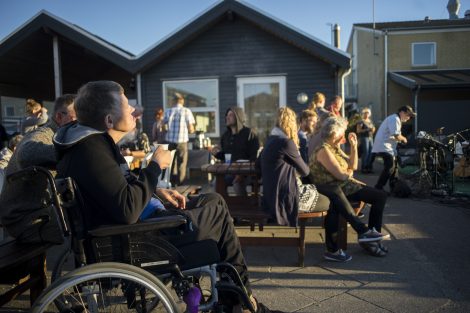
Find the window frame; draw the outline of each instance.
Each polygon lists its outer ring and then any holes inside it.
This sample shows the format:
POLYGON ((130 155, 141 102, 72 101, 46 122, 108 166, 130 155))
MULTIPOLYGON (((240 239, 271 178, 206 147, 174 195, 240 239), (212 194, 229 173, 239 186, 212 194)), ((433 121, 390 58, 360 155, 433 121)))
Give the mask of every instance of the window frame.
POLYGON ((435 42, 413 42, 412 45, 411 49, 412 55, 412 66, 415 67, 423 67, 436 66, 437 60, 437 43, 435 42), (432 55, 433 59, 432 59, 430 64, 416 64, 415 61, 415 46, 419 46, 420 45, 431 45, 432 47, 432 55))
MULTIPOLYGON (((180 83, 203 82, 215 82, 216 96, 216 103, 214 107, 199 107, 195 108, 193 107, 189 108, 193 114, 197 112, 214 112, 215 116, 215 133, 205 133, 205 136, 212 137, 220 137, 220 116, 219 118, 220 102, 219 82, 218 78, 196 78, 192 79, 184 79, 180 80, 176 79, 170 80, 164 80, 162 83, 162 89, 163 105, 164 111, 171 107, 171 104, 167 103, 167 99, 166 95, 167 91, 167 85, 173 83, 180 83)), ((190 138, 194 138, 195 134, 189 134, 190 138)), ((197 130, 197 124, 196 127, 197 130)))

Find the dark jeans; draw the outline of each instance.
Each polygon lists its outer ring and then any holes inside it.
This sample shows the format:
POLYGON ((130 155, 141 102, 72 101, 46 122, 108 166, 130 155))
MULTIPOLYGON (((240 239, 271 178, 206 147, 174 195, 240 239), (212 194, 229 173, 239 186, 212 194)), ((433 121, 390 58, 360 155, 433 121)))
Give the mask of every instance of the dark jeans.
POLYGON ((347 197, 339 186, 325 185, 317 185, 318 191, 329 198, 331 203, 325 221, 325 241, 328 251, 333 252, 338 251, 337 239, 338 235, 339 221, 340 215, 347 220, 351 225, 354 230, 359 234, 366 232, 370 228, 374 227, 379 231, 381 230, 383 209, 384 209, 386 198, 386 193, 367 186, 365 186, 359 191, 347 197), (369 219, 369 223, 368 227, 358 218, 351 205, 349 200, 358 201, 362 201, 372 204, 369 219))
POLYGON ((175 185, 181 185, 186 177, 186 173, 188 157, 188 142, 184 143, 169 143, 169 150, 176 150, 175 157, 172 166, 171 184, 175 185))
MULTIPOLYGON (((180 214, 188 216, 191 220, 193 224, 193 236, 188 237, 174 238, 169 240, 177 246, 180 244, 186 244, 192 240, 197 241, 210 239, 216 242, 222 260, 231 264, 237 269, 250 295, 251 289, 249 282, 248 272, 242 251, 240 243, 233 224, 233 220, 229 213, 225 200, 218 193, 207 193, 193 199, 186 204, 186 210, 182 211, 181 210, 171 211, 175 214, 180 214)), ((164 213, 161 215, 169 215, 164 213)))
POLYGON ((368 137, 360 137, 359 139, 360 143, 361 155, 361 170, 366 170, 371 169, 371 165, 372 147, 373 143, 372 138, 368 137))
POLYGON ((384 167, 375 186, 375 188, 379 189, 383 189, 387 182, 389 182, 390 190, 392 190, 395 182, 398 177, 397 158, 389 153, 381 152, 376 155, 382 157, 384 165, 384 167))

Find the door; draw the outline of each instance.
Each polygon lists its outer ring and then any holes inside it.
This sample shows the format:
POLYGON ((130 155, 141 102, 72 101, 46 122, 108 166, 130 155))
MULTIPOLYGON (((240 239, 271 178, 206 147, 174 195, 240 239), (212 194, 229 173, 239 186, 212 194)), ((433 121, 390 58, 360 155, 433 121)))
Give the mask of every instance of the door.
POLYGON ((246 125, 256 130, 260 140, 260 144, 263 145, 272 128, 274 127, 277 114, 277 108, 286 106, 286 80, 284 76, 273 76, 269 77, 261 77, 237 78, 237 100, 238 106, 242 108, 246 115, 246 125))

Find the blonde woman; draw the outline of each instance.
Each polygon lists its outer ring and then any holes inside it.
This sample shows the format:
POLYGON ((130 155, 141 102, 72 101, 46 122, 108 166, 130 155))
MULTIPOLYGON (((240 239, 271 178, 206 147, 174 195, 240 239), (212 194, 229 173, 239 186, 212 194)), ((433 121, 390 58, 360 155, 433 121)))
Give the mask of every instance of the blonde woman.
POLYGON ((263 187, 263 202, 265 207, 276 220, 278 224, 283 225, 296 226, 299 211, 309 212, 312 211, 328 211, 329 201, 325 196, 318 194, 314 185, 301 183, 300 176, 304 177, 309 174, 309 169, 307 165, 303 160, 299 152, 299 147, 298 130, 295 112, 288 108, 279 108, 276 126, 272 130, 267 140, 261 156, 261 167, 263 187))
POLYGON ((39 126, 44 125, 48 120, 47 109, 39 103, 32 99, 27 99, 25 107, 25 116, 22 121, 22 135, 30 131, 35 129, 39 126))

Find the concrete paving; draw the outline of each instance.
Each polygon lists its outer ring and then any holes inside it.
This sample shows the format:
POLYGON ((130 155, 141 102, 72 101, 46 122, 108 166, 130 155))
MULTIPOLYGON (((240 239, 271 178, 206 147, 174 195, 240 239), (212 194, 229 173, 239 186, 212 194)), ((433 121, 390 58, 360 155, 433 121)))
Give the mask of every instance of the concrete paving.
MULTIPOLYGON (((384 231, 391 233, 391 239, 385 242, 391 252, 384 258, 371 257, 357 245, 355 232, 350 228, 348 236, 349 242, 347 251, 354 258, 348 263, 333 263, 323 260, 322 256, 324 251, 323 232, 318 222, 307 230, 307 247, 305 264, 303 268, 297 266, 297 248, 287 247, 245 247, 244 251, 248 264, 254 292, 257 298, 271 308, 288 312, 352 312, 470 312, 470 204, 461 200, 458 205, 444 204, 434 199, 404 199, 389 197, 384 216, 384 231)), ((23 295, 20 299, 0 309, 0 312, 16 312, 25 307, 18 302, 27 302, 27 298, 23 295)), ((377 178, 374 174, 359 177, 373 186, 377 178)), ((54 257, 54 250, 49 259, 54 257)))
MULTIPOLYGON (((470 251, 467 246, 470 239, 470 209, 456 205, 445 205, 434 199, 404 199, 389 197, 384 215, 384 230, 391 234, 391 239, 385 242, 391 252, 384 258, 373 257, 365 253, 356 241, 356 233, 349 227, 347 252, 353 256, 352 261, 345 263, 334 263, 323 260, 324 245, 321 229, 308 228, 308 241, 305 268, 296 267, 297 255, 295 248, 248 247, 244 249, 256 296, 270 308, 291 312, 430 312, 470 312, 470 251)), ((373 186, 377 177, 373 175, 359 176, 373 186)))

